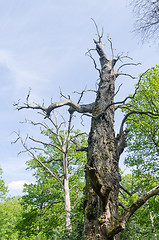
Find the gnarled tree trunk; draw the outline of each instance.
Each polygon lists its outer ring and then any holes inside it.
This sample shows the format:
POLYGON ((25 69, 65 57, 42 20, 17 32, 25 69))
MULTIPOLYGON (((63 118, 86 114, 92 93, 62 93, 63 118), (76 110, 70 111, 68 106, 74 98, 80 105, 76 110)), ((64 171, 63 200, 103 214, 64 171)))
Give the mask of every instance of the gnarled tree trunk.
POLYGON ((93 116, 91 124, 91 129, 88 141, 88 160, 86 168, 86 180, 85 193, 86 197, 85 206, 85 220, 84 239, 110 239, 112 240, 117 239, 117 235, 114 239, 109 233, 109 229, 111 225, 118 217, 118 198, 120 177, 118 164, 120 155, 125 146, 125 140, 119 145, 120 139, 115 138, 114 125, 114 113, 115 109, 113 104, 115 92, 115 83, 116 75, 114 69, 114 62, 108 59, 99 43, 95 41, 96 45, 96 49, 100 57, 101 68, 100 75, 100 82, 93 112, 93 116))

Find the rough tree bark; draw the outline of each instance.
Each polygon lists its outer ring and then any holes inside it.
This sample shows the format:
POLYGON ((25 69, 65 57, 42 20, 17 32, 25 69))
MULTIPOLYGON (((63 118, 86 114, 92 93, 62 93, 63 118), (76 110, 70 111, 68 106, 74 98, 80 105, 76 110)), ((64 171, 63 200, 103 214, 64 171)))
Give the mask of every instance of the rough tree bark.
POLYGON ((86 198, 85 205, 85 220, 84 239, 107 239, 108 232, 107 230, 110 226, 118 217, 118 198, 120 177, 118 164, 120 155, 126 146, 125 135, 121 137, 115 138, 114 123, 114 116, 115 108, 113 104, 114 102, 116 74, 114 70, 114 62, 108 59, 99 42, 95 41, 97 51, 100 57, 101 71, 98 92, 93 110, 93 115, 88 142, 88 160, 86 168, 86 174, 87 172, 85 191, 86 198))
POLYGON ((118 240, 120 238, 118 233, 125 229, 126 223, 136 210, 142 206, 149 198, 159 194, 159 185, 146 193, 128 208, 125 208, 122 215, 118 216, 118 205, 119 207, 118 197, 120 185, 119 160, 121 154, 126 146, 126 140, 128 131, 124 129, 124 124, 127 119, 134 114, 141 114, 155 117, 159 117, 159 114, 148 112, 130 111, 123 119, 119 133, 115 137, 114 122, 114 114, 116 109, 123 106, 129 98, 134 97, 139 87, 139 83, 136 89, 134 95, 130 97, 126 97, 123 101, 118 102, 114 102, 115 90, 115 80, 120 75, 125 75, 134 78, 129 74, 125 74, 118 71, 123 67, 130 65, 138 65, 133 63, 126 63, 121 65, 115 73, 114 66, 121 57, 114 57, 112 43, 109 38, 112 51, 112 61, 108 58, 103 49, 102 38, 99 34, 97 28, 98 37, 98 41, 94 40, 95 46, 100 59, 101 68, 98 69, 97 65, 91 54, 91 50, 88 52, 94 63, 96 69, 98 70, 100 78, 95 102, 90 104, 80 105, 80 101, 83 95, 82 91, 80 99, 76 104, 70 98, 54 103, 47 107, 36 105, 30 105, 27 98, 24 106, 16 105, 19 110, 25 108, 42 110, 47 119, 55 108, 59 108, 66 105, 70 107, 68 110, 71 115, 77 112, 90 116, 92 118, 90 131, 88 141, 88 149, 80 149, 86 151, 88 160, 86 166, 86 185, 84 190, 85 196, 85 204, 84 208, 85 212, 85 217, 83 239, 86 240, 94 240, 98 239, 103 240, 118 240))
MULTIPOLYGON (((83 238, 87 240, 89 239, 93 240, 97 239, 106 240, 116 240, 121 238, 118 233, 124 229, 126 223, 130 217, 146 200, 144 197, 136 202, 137 208, 133 205, 120 216, 118 216, 118 205, 119 207, 118 197, 120 185, 119 163, 119 159, 126 146, 127 130, 123 131, 123 125, 130 114, 150 114, 143 112, 137 112, 133 111, 126 115, 122 122, 119 134, 115 137, 114 122, 114 114, 116 109, 115 106, 119 104, 114 102, 115 90, 115 80, 120 74, 119 72, 115 73, 114 67, 119 58, 108 59, 102 47, 101 37, 98 41, 94 40, 96 46, 96 50, 100 58, 101 69, 100 70, 100 81, 94 106, 92 111, 93 115, 91 124, 91 128, 88 141, 88 161, 86 167, 86 179, 85 194, 86 198, 85 203, 85 213, 84 236, 83 238)), ((158 192, 158 188, 153 190, 158 192)))
MULTIPOLYGON (((115 92, 115 83, 116 77, 120 74, 115 72, 114 68, 117 58, 109 59, 104 52, 102 46, 101 37, 98 42, 94 40, 96 46, 96 50, 100 58, 100 63, 101 65, 99 86, 94 106, 92 111, 93 115, 91 124, 91 128, 88 141, 88 161, 86 167, 86 179, 85 194, 86 198, 85 203, 85 214, 84 235, 84 239, 89 240, 87 239, 116 240, 121 237, 117 234, 125 228, 125 224, 133 213, 138 209, 132 205, 128 211, 126 210, 122 216, 118 216, 118 197, 120 185, 119 160, 121 154, 126 146, 126 139, 128 131, 127 130, 123 131, 123 125, 130 114, 149 114, 142 112, 132 112, 125 116, 121 125, 120 133, 115 138, 114 122, 115 104, 114 100, 115 92)), ((139 205, 144 203, 143 199, 136 204, 139 205)), ((158 187, 157 192, 158 194, 158 187)))

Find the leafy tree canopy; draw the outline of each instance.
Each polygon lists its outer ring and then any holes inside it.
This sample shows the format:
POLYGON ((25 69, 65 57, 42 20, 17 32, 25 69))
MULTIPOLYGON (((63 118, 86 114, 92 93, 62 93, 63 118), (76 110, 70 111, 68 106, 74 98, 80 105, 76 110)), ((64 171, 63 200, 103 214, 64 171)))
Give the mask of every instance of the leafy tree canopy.
POLYGON ((159 164, 158 166, 159 156, 159 65, 156 65, 141 76, 139 85, 136 86, 137 90, 139 88, 140 91, 137 91, 135 97, 131 99, 131 100, 124 109, 125 113, 128 114, 129 112, 134 110, 134 114, 129 116, 127 123, 127 128, 131 130, 128 135, 128 149, 127 147, 128 156, 125 161, 125 162, 129 167, 133 167, 135 172, 138 174, 144 173, 148 173, 152 175, 158 176, 159 164), (135 114, 136 111, 141 112, 141 114, 135 114), (155 113, 152 116, 151 112, 155 113))
POLYGON ((6 194, 8 191, 8 189, 5 185, 5 183, 3 179, 2 178, 2 174, 3 172, 1 168, 0 169, 0 201, 4 199, 6 195, 6 194))
MULTIPOLYGON (((83 222, 84 217, 83 210, 83 199, 84 177, 84 166, 86 162, 86 153, 76 151, 76 145, 77 143, 83 146, 87 145, 85 136, 78 130, 76 131, 72 131, 69 145, 68 156, 68 168, 70 176, 69 181, 71 208, 71 220, 73 227, 71 235, 68 236, 65 230, 65 220, 64 197, 64 190, 57 180, 50 175, 35 159, 32 159, 27 162, 28 169, 34 169, 34 175, 36 179, 36 183, 34 184, 25 185, 24 190, 24 194, 21 201, 22 209, 23 209, 21 219, 17 222, 17 227, 20 237, 25 236, 25 239, 35 239, 35 235, 40 239, 79 239, 82 232, 83 222)), ((50 144, 56 145, 56 148, 45 145, 45 151, 39 154, 38 158, 52 171, 63 181, 64 177, 63 174, 62 161, 63 157, 61 151, 58 151, 57 146, 59 144, 55 135, 50 135, 49 131, 41 131, 45 136, 50 138, 50 144), (53 157, 54 161, 50 161, 53 157)), ((62 130, 60 133, 62 139, 63 134, 67 134, 62 130)))
MULTIPOLYGON (((159 196, 154 196, 156 197, 151 198, 139 209, 135 213, 130 219, 127 224, 126 227, 125 231, 121 232, 121 239, 133 240, 134 239, 138 240, 142 239, 147 240, 152 239, 157 240, 159 235, 159 218, 158 214, 159 196)), ((129 174, 125 176, 122 176, 122 181, 121 183, 124 188, 128 191, 127 193, 121 189, 120 192, 119 202, 123 204, 121 206, 128 207, 134 202, 145 192, 151 189, 158 184, 159 179, 155 177, 148 174, 143 174, 143 178, 141 179, 137 176, 133 174, 129 174)), ((120 211, 124 211, 122 207, 120 207, 120 211)))

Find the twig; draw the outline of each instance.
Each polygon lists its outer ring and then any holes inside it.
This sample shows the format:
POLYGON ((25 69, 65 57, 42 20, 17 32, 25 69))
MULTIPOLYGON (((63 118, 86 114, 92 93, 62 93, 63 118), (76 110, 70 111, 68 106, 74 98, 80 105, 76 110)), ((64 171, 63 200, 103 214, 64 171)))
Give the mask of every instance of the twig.
POLYGON ((97 32, 98 38, 100 40, 98 40, 100 44, 103 36, 103 34, 104 32, 102 27, 102 34, 100 35, 98 27, 94 19, 92 17, 91 19, 93 22, 95 26, 97 32))
POLYGON ((31 137, 28 138, 34 142, 39 143, 46 146, 50 146, 54 147, 60 151, 60 152, 64 153, 63 150, 56 145, 51 143, 47 143, 39 140, 37 140, 31 137))
POLYGON ((118 89, 114 95, 114 97, 117 95, 120 90, 120 89, 123 84, 123 83, 119 85, 118 89))

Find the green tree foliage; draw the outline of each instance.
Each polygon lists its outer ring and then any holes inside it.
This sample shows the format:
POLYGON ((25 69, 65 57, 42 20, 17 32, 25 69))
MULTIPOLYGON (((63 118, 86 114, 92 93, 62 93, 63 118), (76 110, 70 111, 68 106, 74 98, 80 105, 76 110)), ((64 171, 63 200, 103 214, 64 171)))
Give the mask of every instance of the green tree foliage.
POLYGON ((128 167, 133 167, 136 174, 148 173, 153 175, 158 176, 159 167, 158 163, 159 159, 159 65, 157 65, 149 70, 141 76, 140 86, 135 86, 141 90, 137 91, 135 96, 129 103, 125 108, 126 115, 130 113, 129 112, 134 110, 134 114, 129 116, 127 123, 127 126, 130 131, 128 135, 128 149, 127 147, 128 156, 125 161, 128 167), (141 113, 142 114, 136 114, 136 112, 141 113), (154 114, 150 114, 152 111, 154 114))
MULTIPOLYGON (((140 81, 138 85, 136 85, 136 95, 131 96, 131 100, 124 108, 125 114, 125 118, 127 118, 127 128, 131 130, 128 134, 128 144, 127 149, 128 155, 125 160, 125 162, 128 167, 132 167, 133 171, 133 175, 128 175, 122 178, 122 186, 124 187, 120 192, 120 196, 121 206, 128 207, 139 197, 157 185, 159 181, 158 163, 159 159, 159 66, 157 65, 140 76, 140 81)), ((141 207, 131 218, 127 224, 127 228, 121 235, 121 239, 153 239, 157 240, 159 236, 159 228, 158 221, 159 223, 158 211, 159 197, 158 196, 148 199, 146 204, 141 207)), ((122 208, 120 208, 121 212, 122 208)))
POLYGON ((18 238, 18 232, 16 229, 16 225, 19 218, 21 214, 21 206, 18 198, 11 198, 6 196, 7 192, 8 194, 8 189, 5 185, 5 183, 3 179, 2 178, 2 174, 3 172, 1 168, 0 169, 0 239, 3 240, 17 240, 18 238))
POLYGON ((3 240, 17 240, 18 238, 18 231, 16 228, 16 226, 17 222, 21 215, 21 206, 19 202, 19 199, 15 198, 8 198, 4 200, 6 201, 1 202, 0 205, 0 239, 3 240))
MULTIPOLYGON (((34 175, 36 179, 36 183, 34 184, 25 185, 24 192, 21 203, 23 210, 21 218, 17 225, 17 229, 19 230, 19 238, 25 237, 25 239, 35 239, 38 235, 38 239, 80 239, 83 227, 83 199, 84 177, 84 166, 86 162, 86 156, 85 152, 80 152, 76 151, 76 144, 80 142, 80 146, 85 146, 87 145, 85 136, 78 131, 72 131, 70 140, 70 144, 68 152, 68 161, 69 165, 68 168, 70 176, 69 179, 70 196, 71 204, 71 214, 72 232, 69 236, 65 230, 65 222, 64 199, 64 190, 57 180, 50 175, 36 160, 32 159, 27 162, 28 169, 34 169, 34 175)), ((53 172, 63 181, 63 170, 61 161, 63 158, 62 153, 56 148, 49 146, 45 146, 45 153, 40 153, 38 157, 53 172), (58 161, 50 161, 52 156, 58 161)), ((57 146, 58 144, 56 136, 51 134, 50 143, 57 146)), ((46 136, 50 135, 48 131, 41 131, 46 136)), ((67 134, 62 130, 60 133, 62 139, 63 134, 67 134)))
POLYGON ((8 189, 5 185, 5 183, 2 177, 2 173, 3 173, 2 169, 0 167, 0 201, 4 200, 5 197, 7 192, 8 192, 8 189))
MULTIPOLYGON (((156 197, 151 198, 139 209, 134 214, 127 223, 126 228, 121 234, 121 239, 134 240, 134 239, 139 240, 141 239, 148 240, 152 239, 157 240, 159 236, 159 218, 158 214, 159 196, 154 196, 156 197)), ((148 191, 157 185, 159 179, 150 175, 146 174, 144 176, 142 180, 135 175, 128 174, 128 175, 122 177, 122 185, 126 190, 127 188, 127 192, 121 189, 120 191, 120 195, 119 200, 122 206, 126 207, 127 208, 128 207, 134 202, 142 195, 147 191, 148 191)), ((120 207, 120 211, 122 212, 124 208, 120 207)))

